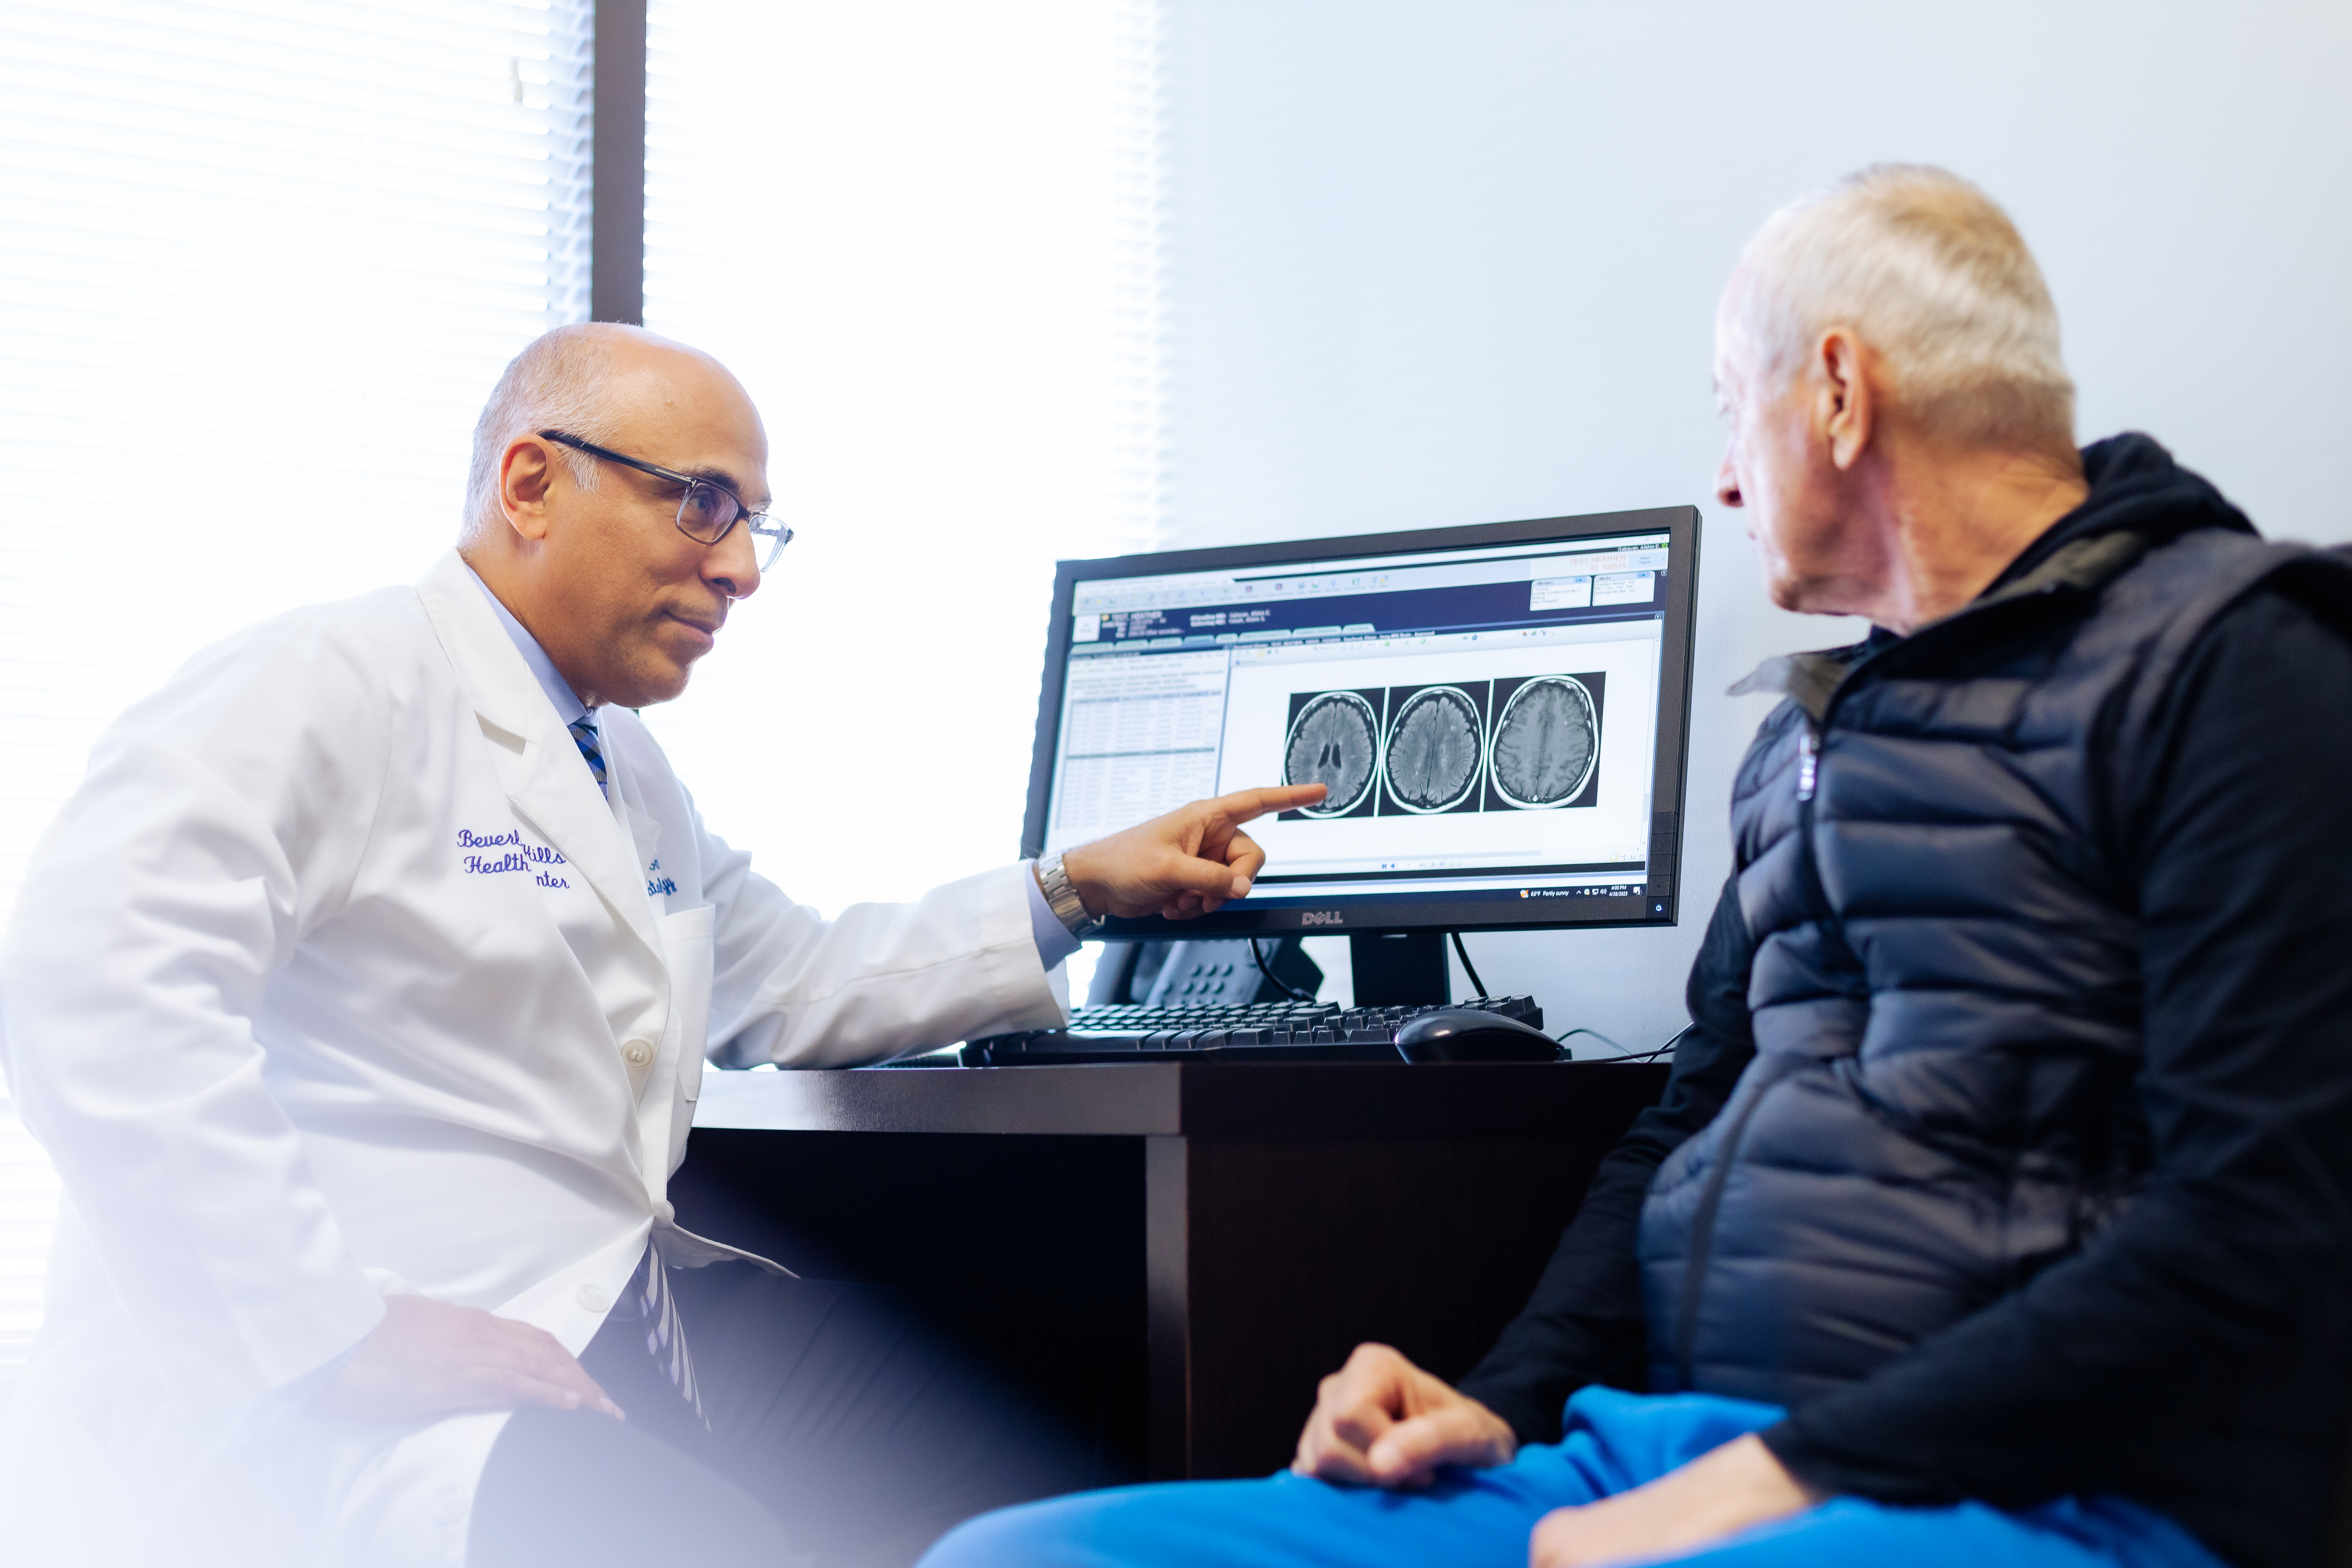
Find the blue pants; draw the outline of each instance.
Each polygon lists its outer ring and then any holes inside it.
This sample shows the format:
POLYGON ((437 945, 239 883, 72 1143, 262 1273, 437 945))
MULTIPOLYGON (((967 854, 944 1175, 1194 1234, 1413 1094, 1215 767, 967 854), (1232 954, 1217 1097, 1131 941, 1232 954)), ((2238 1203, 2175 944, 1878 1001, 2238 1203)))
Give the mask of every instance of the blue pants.
MULTIPOLYGON (((1525 1568, 1530 1530, 1550 1510, 1611 1496, 1654 1479, 1714 1447, 1779 1419, 1778 1407, 1702 1395, 1642 1396, 1591 1387, 1570 1400, 1561 1443, 1525 1447, 1512 1464, 1487 1470, 1451 1470, 1426 1490, 1409 1492, 1338 1486, 1282 1472, 1268 1479, 1154 1485, 1085 1493, 989 1514, 967 1522, 938 1542, 918 1568, 1525 1568)), ((1839 1497, 1812 1510, 1733 1537, 1678 1560, 1719 1568, 1820 1568, 1899 1563, 1904 1568, 2223 1568, 2219 1560, 2171 1521, 2119 1499, 2064 1500, 2014 1514, 1979 1504, 1910 1510, 1839 1497)))

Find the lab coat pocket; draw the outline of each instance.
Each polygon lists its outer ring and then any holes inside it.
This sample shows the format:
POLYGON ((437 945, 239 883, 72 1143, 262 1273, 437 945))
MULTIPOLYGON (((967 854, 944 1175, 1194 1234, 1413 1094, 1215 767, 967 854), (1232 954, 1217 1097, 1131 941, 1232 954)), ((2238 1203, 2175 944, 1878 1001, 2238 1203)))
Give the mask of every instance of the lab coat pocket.
POLYGON ((659 916, 657 926, 670 982, 669 1039, 665 1042, 677 1066, 680 1093, 689 1104, 698 1099, 707 1048, 714 969, 713 910, 708 905, 659 916))

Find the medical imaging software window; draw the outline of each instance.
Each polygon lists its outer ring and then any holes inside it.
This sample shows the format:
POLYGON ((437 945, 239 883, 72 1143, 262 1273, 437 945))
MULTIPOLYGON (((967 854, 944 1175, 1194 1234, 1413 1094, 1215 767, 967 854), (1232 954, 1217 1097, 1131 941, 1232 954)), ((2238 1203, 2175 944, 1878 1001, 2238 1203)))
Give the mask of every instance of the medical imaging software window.
POLYGON ((1260 907, 1351 896, 1516 899, 1637 892, 1646 872, 1669 550, 1664 532, 1078 583, 1047 819, 1047 851, 1088 841, 1199 797, 1258 784, 1322 783, 1328 792, 1321 805, 1251 826, 1270 858, 1250 902, 1260 907))

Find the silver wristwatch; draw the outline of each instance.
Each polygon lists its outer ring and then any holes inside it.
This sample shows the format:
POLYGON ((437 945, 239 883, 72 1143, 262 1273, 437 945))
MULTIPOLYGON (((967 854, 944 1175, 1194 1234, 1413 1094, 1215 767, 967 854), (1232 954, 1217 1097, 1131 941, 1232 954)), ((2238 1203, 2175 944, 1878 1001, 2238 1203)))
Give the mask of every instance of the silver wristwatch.
POLYGON ((1103 918, 1091 916, 1067 877, 1060 853, 1039 858, 1036 864, 1036 874, 1040 887, 1050 908, 1073 936, 1083 939, 1094 935, 1104 924, 1103 918))

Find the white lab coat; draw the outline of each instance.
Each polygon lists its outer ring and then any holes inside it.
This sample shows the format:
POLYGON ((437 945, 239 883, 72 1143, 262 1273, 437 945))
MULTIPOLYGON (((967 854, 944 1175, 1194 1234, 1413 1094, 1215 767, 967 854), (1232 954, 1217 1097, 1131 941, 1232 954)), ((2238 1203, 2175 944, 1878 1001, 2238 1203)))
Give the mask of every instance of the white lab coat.
POLYGON ((744 1256, 676 1226, 665 1183, 682 1157, 707 1048, 739 1065, 836 1066, 1066 1016, 1035 949, 1021 867, 954 882, 909 905, 858 905, 830 923, 790 900, 706 828, 656 742, 632 712, 604 710, 611 803, 600 795, 560 718, 454 552, 417 585, 280 616, 201 654, 100 741, 88 777, 32 858, 0 958, 11 1090, 67 1183, 47 1328, 7 1425, 15 1441, 0 1473, 0 1530, 79 1563, 121 1552, 154 1562, 460 1563, 475 1484, 504 1415, 488 1413, 407 1426, 330 1421, 300 1396, 380 1319, 382 1295, 409 1289, 534 1322, 579 1352, 651 1239, 673 1264, 744 1256))

